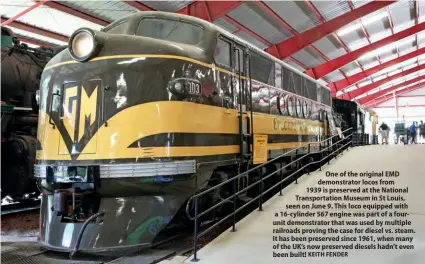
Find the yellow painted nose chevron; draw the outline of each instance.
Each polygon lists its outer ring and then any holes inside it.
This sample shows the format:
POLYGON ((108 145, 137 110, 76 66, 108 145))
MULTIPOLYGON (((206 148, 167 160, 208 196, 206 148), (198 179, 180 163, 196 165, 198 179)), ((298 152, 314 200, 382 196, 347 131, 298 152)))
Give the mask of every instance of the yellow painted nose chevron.
MULTIPOLYGON (((93 135, 92 126, 97 122, 97 113, 98 105, 97 107, 98 91, 99 85, 96 85, 94 89, 91 93, 87 93, 87 89, 82 85, 78 85, 75 83, 69 87, 64 87, 63 106, 61 120, 66 131, 74 144, 80 143, 85 135, 91 141, 93 135)), ((85 147, 82 153, 92 153, 96 152, 96 144, 90 144, 90 146, 85 146, 85 147)), ((69 147, 64 144, 60 144, 59 151, 61 155, 69 154, 69 147)))

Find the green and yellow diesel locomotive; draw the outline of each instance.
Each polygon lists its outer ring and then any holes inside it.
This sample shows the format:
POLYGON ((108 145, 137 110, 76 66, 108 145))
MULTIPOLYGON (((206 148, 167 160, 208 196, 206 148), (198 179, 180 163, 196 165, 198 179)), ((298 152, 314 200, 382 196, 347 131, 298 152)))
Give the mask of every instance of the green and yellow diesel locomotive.
MULTIPOLYGON (((255 47, 212 24, 194 17, 161 12, 140 12, 119 20, 99 31, 83 28, 78 30, 71 36, 68 48, 54 57, 45 68, 40 85, 40 104, 37 156, 35 171, 43 192, 42 198, 39 242, 43 246, 53 250, 69 252, 78 244, 82 252, 101 252, 107 250, 148 247, 161 230, 178 217, 189 197, 205 188, 236 175, 239 168, 247 168, 284 154, 295 148, 322 140, 330 133, 328 121, 332 120, 330 91, 312 79, 255 47), (262 141, 263 147, 256 149, 256 144, 262 141)), ((295 157, 292 151, 273 165, 276 169, 295 157)), ((254 175, 239 184, 244 185, 256 180, 254 175)), ((221 198, 216 195, 209 202, 221 198)), ((305 149, 296 153, 302 155, 305 149)))

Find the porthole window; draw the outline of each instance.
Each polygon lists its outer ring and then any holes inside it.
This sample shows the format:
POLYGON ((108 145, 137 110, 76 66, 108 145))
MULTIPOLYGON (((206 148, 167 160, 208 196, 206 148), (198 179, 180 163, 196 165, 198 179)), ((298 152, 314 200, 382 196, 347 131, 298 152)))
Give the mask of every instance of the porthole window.
POLYGON ((280 114, 283 115, 285 115, 286 114, 288 110, 288 106, 287 102, 286 97, 285 95, 281 94, 278 98, 277 106, 280 114))
POLYGON ((323 121, 323 112, 321 108, 319 108, 318 111, 318 115, 319 121, 323 121))
POLYGON ((296 116, 296 105, 295 98, 291 97, 289 97, 287 101, 288 108, 288 112, 290 116, 296 116))
POLYGON ((303 114, 302 113, 302 103, 300 99, 296 99, 296 113, 297 117, 301 118, 303 114))
POLYGON ((309 117, 309 113, 308 110, 309 112, 307 101, 305 101, 302 103, 303 107, 303 116, 304 118, 308 118, 309 117))

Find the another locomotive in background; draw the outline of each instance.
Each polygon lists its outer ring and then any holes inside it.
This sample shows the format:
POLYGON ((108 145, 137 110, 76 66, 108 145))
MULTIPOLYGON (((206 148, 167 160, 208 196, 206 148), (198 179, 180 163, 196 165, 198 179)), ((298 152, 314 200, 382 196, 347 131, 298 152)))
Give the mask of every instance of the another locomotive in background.
POLYGON ((332 106, 335 113, 339 120, 338 125, 343 130, 350 127, 353 128, 353 145, 377 144, 377 129, 378 117, 375 111, 363 107, 356 102, 342 99, 332 98, 332 106))
POLYGON ((16 200, 24 198, 26 194, 37 194, 36 182, 33 174, 37 143, 36 140, 38 109, 36 99, 42 71, 49 59, 52 58, 57 51, 49 48, 30 48, 25 44, 20 43, 10 29, 1 27, 1 34, 2 40, 1 55, 2 59, 1 64, 1 102, 2 125, 1 130, 2 134, 1 187, 2 198, 7 195, 16 200))
MULTIPOLYGON (((267 169, 275 170, 308 151, 308 142, 312 149, 318 149, 320 141, 334 133, 330 91, 319 83, 270 55, 210 23, 190 16, 159 12, 142 12, 118 20, 100 31, 85 28, 77 30, 70 38, 68 49, 55 56, 47 65, 43 73, 40 88, 40 115, 37 135, 39 142, 35 172, 43 189, 41 212, 40 243, 47 248, 59 251, 72 251, 77 244, 82 252, 101 252, 113 250, 148 247, 165 227, 186 217, 184 210, 189 196, 226 180, 242 171, 283 154, 289 153, 267 169), (303 146, 297 153, 289 151, 303 146), (264 146, 257 149, 259 142, 264 146)), ((225 187, 201 202, 202 206, 209 206, 227 197, 233 190, 225 187)), ((258 179, 261 175, 250 175, 239 182, 238 190, 258 179)), ((239 195, 240 200, 249 199, 250 193, 239 195)))

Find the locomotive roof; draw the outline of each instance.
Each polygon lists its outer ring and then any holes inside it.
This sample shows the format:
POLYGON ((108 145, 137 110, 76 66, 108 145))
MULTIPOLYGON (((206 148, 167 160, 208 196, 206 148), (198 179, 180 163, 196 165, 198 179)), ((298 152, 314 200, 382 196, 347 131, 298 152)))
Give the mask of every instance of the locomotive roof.
POLYGON ((198 18, 191 16, 180 14, 167 12, 157 11, 144 11, 132 14, 122 19, 118 20, 107 26, 108 27, 113 26, 125 20, 139 20, 144 17, 149 16, 157 16, 166 18, 183 19, 187 21, 192 21, 198 24, 207 29, 211 30, 216 31, 232 40, 245 44, 248 48, 259 53, 264 56, 268 59, 278 63, 290 70, 296 73, 326 89, 330 91, 330 88, 321 84, 316 80, 307 75, 283 61, 280 60, 246 41, 241 38, 234 35, 214 24, 198 18))

